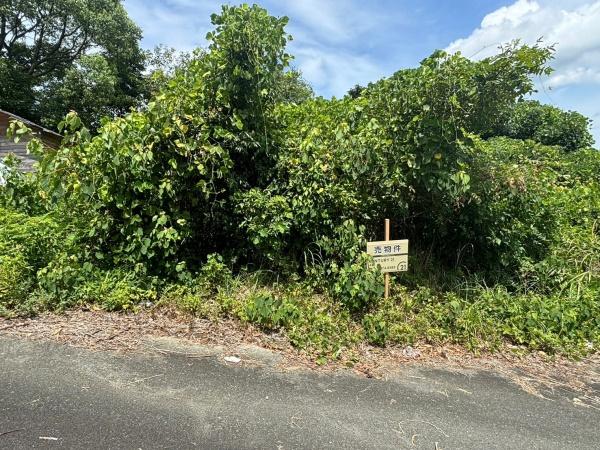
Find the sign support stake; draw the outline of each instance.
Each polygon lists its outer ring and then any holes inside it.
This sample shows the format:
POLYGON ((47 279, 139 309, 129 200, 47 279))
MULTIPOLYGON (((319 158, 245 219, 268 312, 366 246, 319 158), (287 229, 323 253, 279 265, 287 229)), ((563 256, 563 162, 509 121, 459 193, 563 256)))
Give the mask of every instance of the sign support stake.
MULTIPOLYGON (((385 287, 384 293, 384 297, 386 300, 389 296, 390 286, 390 277, 389 273, 385 273, 384 275, 385 287)), ((389 241, 390 239, 390 219, 385 219, 384 223, 384 227, 385 241, 389 241)))
POLYGON ((390 240, 390 220, 385 218, 384 227, 385 240, 379 241, 367 242, 366 254, 373 258, 373 266, 377 266, 383 273, 385 282, 384 289, 384 297, 389 299, 391 287, 390 273, 397 272, 406 272, 408 269, 409 239, 390 240))

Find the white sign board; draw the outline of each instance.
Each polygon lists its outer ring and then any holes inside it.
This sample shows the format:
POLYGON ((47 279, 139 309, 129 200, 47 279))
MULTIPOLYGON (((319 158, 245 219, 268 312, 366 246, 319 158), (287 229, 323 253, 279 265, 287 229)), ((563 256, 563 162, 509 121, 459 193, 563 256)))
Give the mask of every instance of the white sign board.
POLYGON ((373 256, 374 263, 379 266, 382 272, 387 273, 408 271, 408 240, 395 240, 393 241, 387 241, 367 242, 367 254, 373 256))

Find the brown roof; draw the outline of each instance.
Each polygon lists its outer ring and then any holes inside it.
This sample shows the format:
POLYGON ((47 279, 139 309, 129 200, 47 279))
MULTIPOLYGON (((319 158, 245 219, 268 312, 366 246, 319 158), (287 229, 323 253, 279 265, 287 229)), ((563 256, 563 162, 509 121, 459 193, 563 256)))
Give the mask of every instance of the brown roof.
POLYGON ((29 127, 35 128, 44 133, 52 135, 59 139, 62 139, 62 136, 58 133, 48 129, 31 121, 14 114, 1 109, 0 108, 0 113, 9 117, 15 120, 22 122, 29 127))
POLYGON ((17 143, 7 138, 6 134, 9 123, 13 120, 17 120, 22 122, 33 130, 34 134, 38 136, 47 147, 57 148, 60 144, 62 137, 60 134, 36 124, 28 120, 6 111, 0 109, 0 160, 4 159, 7 155, 12 153, 22 161, 21 170, 28 172, 33 170, 36 159, 33 155, 27 153, 27 144, 30 139, 24 139, 17 143))

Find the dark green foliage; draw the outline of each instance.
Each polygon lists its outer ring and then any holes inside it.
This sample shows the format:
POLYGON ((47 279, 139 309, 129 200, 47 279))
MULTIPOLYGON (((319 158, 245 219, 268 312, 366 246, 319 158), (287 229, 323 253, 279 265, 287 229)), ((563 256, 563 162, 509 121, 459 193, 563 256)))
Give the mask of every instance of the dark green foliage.
POLYGON ((348 220, 335 229, 332 237, 324 236, 316 242, 314 249, 315 253, 309 254, 311 259, 307 266, 307 270, 316 284, 328 287, 331 296, 352 312, 362 312, 377 301, 383 294, 383 278, 379 270, 372 265, 372 260, 364 252, 366 241, 363 236, 365 228, 356 226, 352 221, 348 220))
POLYGON ((489 289, 479 287, 457 295, 453 293, 439 295, 427 290, 412 292, 403 291, 396 297, 386 301, 373 313, 365 315, 363 322, 366 338, 376 345, 397 344, 405 345, 424 340, 437 344, 450 341, 466 344, 476 350, 498 348, 506 337, 515 344, 549 352, 560 351, 575 354, 585 354, 600 343, 600 330, 598 294, 590 291, 584 296, 573 298, 556 295, 546 296, 533 293, 527 294, 514 294, 501 287, 489 289))
POLYGON ((535 144, 505 139, 494 139, 487 142, 477 141, 473 150, 473 159, 471 173, 471 190, 465 195, 463 206, 457 211, 454 225, 446 237, 446 249, 456 258, 457 263, 479 268, 500 270, 510 276, 518 269, 521 262, 529 259, 537 261, 543 258, 553 241, 558 224, 557 218, 561 211, 550 207, 548 201, 556 192, 557 173, 550 162, 560 158, 557 150, 535 144))
POLYGON ((50 127, 55 127, 63 116, 72 109, 77 109, 89 126, 96 126, 102 114, 123 114, 137 104, 145 89, 142 75, 144 56, 138 45, 141 38, 141 31, 129 18, 120 0, 7 0, 0 3, 0 109, 7 110, 50 127))
POLYGON ((0 256, 0 315, 8 315, 8 310, 18 310, 19 306, 24 302, 28 295, 32 285, 31 274, 31 269, 22 253, 17 250, 10 254, 4 250, 0 256))
POLYGON ((293 215, 286 198, 279 195, 272 195, 266 190, 254 188, 240 195, 239 210, 243 219, 239 226, 246 234, 251 243, 265 260, 269 264, 275 264, 285 261, 282 255, 286 241, 290 239, 289 235, 292 223, 293 215))
POLYGON ((365 89, 365 87, 358 84, 355 85, 355 86, 348 91, 347 95, 352 98, 355 99, 359 97, 365 89))
POLYGON ((18 210, 30 214, 35 212, 39 212, 43 209, 36 205, 37 196, 36 185, 36 180, 32 175, 24 173, 20 170, 21 163, 19 159, 13 155, 10 154, 0 161, 0 207, 18 210))
POLYGON ((244 309, 244 316, 249 322, 254 323, 268 330, 274 330, 294 322, 300 311, 291 303, 285 299, 274 296, 270 291, 260 291, 250 295, 244 309))
POLYGON ((282 73, 280 73, 275 81, 275 94, 278 102, 285 103, 291 103, 300 104, 314 97, 314 91, 308 82, 302 78, 302 73, 298 70, 293 69, 282 73))
POLYGON ((22 253, 29 267, 34 272, 46 266, 59 252, 68 247, 68 230, 50 215, 36 216, 30 216, 2 208, 0 216, 0 250, 3 254, 22 253))
POLYGON ((462 93, 457 93, 457 97, 470 98, 474 101, 461 104, 467 114, 467 120, 470 125, 466 128, 483 136, 493 135, 492 131, 498 128, 504 121, 507 113, 514 105, 516 100, 521 100, 525 96, 534 92, 534 76, 549 75, 553 70, 547 65, 552 58, 555 50, 553 46, 543 46, 540 41, 532 46, 523 45, 517 40, 501 48, 501 52, 497 55, 475 63, 472 69, 472 84, 462 93), (473 96, 473 87, 477 89, 473 96))
POLYGON ((507 116, 496 132, 496 134, 524 140, 530 139, 543 144, 560 146, 566 151, 571 152, 578 149, 591 147, 595 142, 590 132, 591 120, 576 111, 564 111, 549 105, 543 105, 536 101, 524 101, 516 104, 508 111, 507 116))
POLYGON ((123 113, 127 111, 129 106, 133 106, 133 98, 128 101, 129 105, 124 105, 119 108, 115 106, 115 99, 118 95, 118 79, 116 71, 106 58, 101 55, 85 55, 80 58, 58 79, 53 79, 49 81, 39 95, 39 115, 43 124, 54 128, 58 125, 69 110, 77 111, 80 119, 92 129, 98 128, 103 117, 110 117, 118 113, 123 113))
MULTIPOLYGON (((288 59, 283 49, 288 38, 282 30, 286 20, 271 17, 258 7, 225 8, 222 14, 212 16, 217 30, 208 36, 211 41, 208 54, 189 63, 187 70, 179 73, 145 110, 105 124, 92 140, 83 135, 72 139, 74 145, 49 153, 41 164, 41 176, 53 196, 63 196, 70 206, 88 218, 88 233, 98 259, 111 258, 117 264, 140 265, 140 269, 153 273, 181 273, 190 254, 202 257, 228 242, 237 229, 231 220, 235 207, 232 200, 241 189, 262 184, 269 176, 269 166, 275 152, 269 133, 275 99, 272 88, 278 73, 282 73, 288 59), (255 29, 269 30, 269 34, 256 34, 255 29)), ((71 116, 61 127, 71 134, 79 128, 78 118, 71 116)))
MULTIPOLYGON (((158 295, 155 289, 148 280, 143 279, 131 272, 127 272, 118 270, 110 271, 95 271, 79 283, 73 293, 72 297, 74 302, 81 303, 97 303, 107 311, 124 310, 130 310, 140 304, 153 303, 158 299, 158 295)), ((65 293, 61 293, 64 299, 65 293)))
POLYGON ((34 91, 35 81, 32 76, 23 73, 16 63, 0 56, 0 109, 8 110, 15 114, 25 117, 30 114, 32 105, 35 103, 35 93, 34 91))
MULTIPOLYGON (((448 55, 441 51, 424 60, 419 68, 401 71, 387 79, 371 85, 356 99, 309 101, 299 106, 279 108, 280 123, 285 127, 284 150, 278 154, 276 175, 268 188, 258 196, 252 194, 252 210, 247 209, 243 224, 253 223, 253 234, 269 236, 267 240, 273 246, 272 232, 267 225, 260 231, 256 217, 269 217, 275 200, 292 215, 279 229, 281 235, 276 245, 297 260, 305 260, 304 254, 323 238, 333 238, 338 227, 347 220, 365 225, 364 237, 377 239, 383 218, 390 218, 398 227, 396 231, 421 246, 432 246, 436 256, 450 264, 463 263, 474 269, 499 265, 501 256, 498 252, 485 254, 473 249, 473 244, 461 238, 460 226, 467 232, 477 231, 474 217, 467 212, 470 204, 478 201, 476 191, 484 186, 471 187, 471 178, 481 170, 496 170, 479 155, 472 133, 494 127, 505 110, 533 88, 530 75, 546 72, 545 62, 551 57, 551 50, 535 47, 510 47, 499 55, 476 63, 458 55, 448 55), (467 261, 461 257, 466 245, 470 245, 472 258, 467 261)), ((527 200, 520 197, 510 207, 520 213, 518 202, 527 200)), ((491 207, 497 207, 495 199, 488 198, 491 207)), ((534 245, 524 250, 525 254, 535 251, 534 245)), ((488 235, 494 233, 490 230, 481 230, 488 235)), ((493 229, 493 223, 483 225, 493 229)), ((266 251, 258 245, 258 252, 266 251)))
POLYGON ((67 229, 50 215, 36 216, 31 216, 5 209, 0 209, 0 306, 20 311, 32 291, 39 283, 37 276, 38 271, 44 268, 71 244, 67 229))

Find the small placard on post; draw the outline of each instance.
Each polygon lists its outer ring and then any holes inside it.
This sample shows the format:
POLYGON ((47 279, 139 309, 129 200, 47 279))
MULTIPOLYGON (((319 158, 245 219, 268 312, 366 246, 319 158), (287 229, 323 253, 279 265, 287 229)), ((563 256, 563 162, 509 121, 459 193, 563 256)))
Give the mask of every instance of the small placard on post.
POLYGON ((367 242, 367 254, 375 257, 397 255, 407 255, 409 252, 408 248, 409 244, 409 240, 392 240, 386 241, 367 242))
POLYGON ((367 242, 367 254, 372 256, 376 265, 380 267, 381 271, 384 273, 403 272, 408 270, 408 264, 409 240, 394 240, 392 241, 385 241, 367 242))

